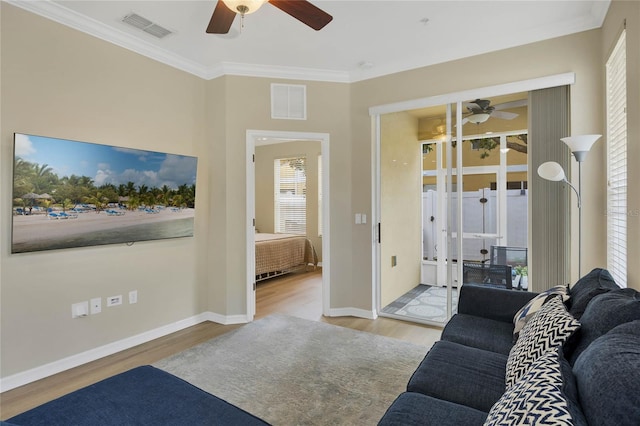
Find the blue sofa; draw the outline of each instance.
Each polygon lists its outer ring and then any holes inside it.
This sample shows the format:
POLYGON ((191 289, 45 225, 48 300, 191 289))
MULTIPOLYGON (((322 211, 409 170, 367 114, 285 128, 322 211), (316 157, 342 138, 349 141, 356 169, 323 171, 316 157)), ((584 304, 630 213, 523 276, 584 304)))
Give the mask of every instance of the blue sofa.
MULTIPOLYGON (((436 425, 440 426, 481 425, 492 420, 489 413, 505 407, 497 403, 506 391, 505 375, 508 357, 514 342, 514 314, 536 295, 531 293, 469 285, 464 285, 460 290, 458 314, 454 315, 443 330, 442 337, 429 351, 410 379, 405 392, 398 396, 380 421, 378 425, 436 425)), ((640 425, 640 293, 632 289, 620 289, 607 270, 597 268, 579 280, 568 292, 570 297, 564 303, 571 316, 580 322, 580 328, 557 350, 558 374, 562 379, 558 387, 566 403, 572 420, 566 424, 583 425, 640 425)))

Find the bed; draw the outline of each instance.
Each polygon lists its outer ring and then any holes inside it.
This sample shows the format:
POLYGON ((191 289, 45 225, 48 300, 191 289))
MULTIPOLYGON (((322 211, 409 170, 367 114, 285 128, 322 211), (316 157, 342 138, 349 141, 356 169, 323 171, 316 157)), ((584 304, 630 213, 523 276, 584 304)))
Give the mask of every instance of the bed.
POLYGON ((256 282, 288 273, 292 271, 307 267, 311 264, 314 268, 318 265, 318 260, 316 252, 310 240, 305 236, 289 234, 279 234, 257 233, 255 236, 256 282))

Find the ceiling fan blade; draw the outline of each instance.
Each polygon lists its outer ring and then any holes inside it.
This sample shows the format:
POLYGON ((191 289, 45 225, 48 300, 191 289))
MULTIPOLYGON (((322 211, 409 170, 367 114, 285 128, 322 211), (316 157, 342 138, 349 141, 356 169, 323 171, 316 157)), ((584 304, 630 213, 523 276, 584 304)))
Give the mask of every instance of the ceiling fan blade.
POLYGON ((494 111, 491 113, 491 117, 509 120, 516 118, 518 114, 505 111, 494 111))
POLYGON ((268 0, 271 4, 310 27, 317 31, 321 29, 329 23, 333 18, 332 16, 305 0, 268 0))
POLYGON ((215 8, 209 24, 206 30, 206 33, 213 34, 227 34, 229 31, 235 17, 236 13, 231 10, 224 4, 222 0, 218 0, 217 4, 215 8))
POLYGON ((500 110, 509 109, 527 106, 529 100, 525 99, 521 99, 521 100, 512 101, 494 105, 495 110, 500 110))

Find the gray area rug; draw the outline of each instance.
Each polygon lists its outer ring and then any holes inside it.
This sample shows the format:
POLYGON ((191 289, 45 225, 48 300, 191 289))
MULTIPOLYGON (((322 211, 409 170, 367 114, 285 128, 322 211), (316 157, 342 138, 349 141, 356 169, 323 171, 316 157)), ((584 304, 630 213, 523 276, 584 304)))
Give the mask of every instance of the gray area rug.
MULTIPOLYGON (((447 318, 446 315, 447 290, 445 287, 432 286, 420 284, 382 309, 382 312, 436 322, 445 323, 447 318)), ((458 295, 457 288, 452 288, 452 314, 457 313, 457 307, 458 295)))
POLYGON ((274 425, 375 425, 395 398, 406 389, 407 382, 429 348, 394 339, 314 321, 276 314, 266 317, 158 362, 153 365, 171 373, 253 414, 274 425))

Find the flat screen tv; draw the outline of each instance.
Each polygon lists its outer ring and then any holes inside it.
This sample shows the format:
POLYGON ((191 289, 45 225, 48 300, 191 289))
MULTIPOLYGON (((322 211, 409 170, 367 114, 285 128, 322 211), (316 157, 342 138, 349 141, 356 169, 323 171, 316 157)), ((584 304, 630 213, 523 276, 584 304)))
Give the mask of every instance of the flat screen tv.
POLYGON ((14 151, 12 217, 12 253, 18 253, 184 237, 193 237, 196 188, 197 158, 195 157, 24 134, 14 133, 14 151))

